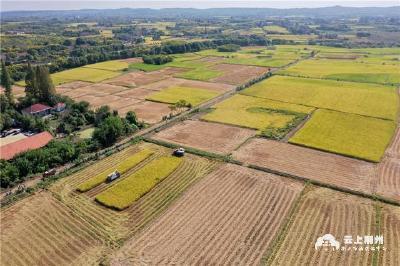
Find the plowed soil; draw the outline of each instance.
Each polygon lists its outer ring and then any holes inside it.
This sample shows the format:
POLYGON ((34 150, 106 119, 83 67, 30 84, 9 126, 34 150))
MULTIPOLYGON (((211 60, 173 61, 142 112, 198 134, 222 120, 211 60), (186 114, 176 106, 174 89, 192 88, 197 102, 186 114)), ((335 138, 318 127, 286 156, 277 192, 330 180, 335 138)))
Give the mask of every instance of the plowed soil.
POLYGON ((387 148, 384 159, 377 165, 377 181, 376 192, 381 195, 395 200, 400 201, 400 128, 398 128, 396 134, 393 139, 391 145, 387 148))
POLYGON ((290 174, 336 186, 368 193, 372 193, 372 184, 375 178, 375 165, 367 162, 311 149, 280 142, 263 139, 254 139, 241 147, 233 153, 234 158, 243 162, 290 174))
POLYGON ((139 119, 144 121, 147 123, 151 124, 156 123, 161 121, 164 115, 165 116, 172 112, 171 111, 168 104, 159 103, 147 101, 143 101, 136 104, 130 105, 121 109, 118 110, 120 115, 124 116, 128 111, 134 111, 139 118, 139 119))
POLYGON ((251 66, 242 65, 226 64, 218 64, 212 68, 218 71, 222 71, 224 74, 218 77, 211 80, 213 82, 223 83, 235 85, 239 85, 244 83, 259 76, 268 71, 268 68, 263 67, 251 66))
POLYGON ((254 265, 259 265, 263 254, 270 244, 277 233, 280 226, 303 187, 300 183, 285 180, 277 176, 234 165, 224 165, 219 168, 201 180, 191 188, 157 220, 138 235, 129 240, 125 244, 115 255, 110 265, 254 265))
POLYGON ((242 128, 221 124, 198 121, 186 120, 154 135, 152 138, 181 145, 195 148, 221 154, 228 154, 249 138, 255 135, 256 131, 254 130, 242 128))
POLYGON ((278 250, 274 250, 274 256, 269 257, 268 265, 361 265, 372 265, 373 251, 345 250, 332 250, 332 247, 321 248, 315 249, 315 244, 318 238, 326 234, 332 234, 341 246, 347 247, 357 247, 361 245, 345 245, 343 240, 345 236, 350 235, 355 243, 357 236, 375 235, 375 210, 373 205, 373 201, 323 188, 314 188, 303 196, 301 201, 290 226, 283 240, 280 244, 278 250))

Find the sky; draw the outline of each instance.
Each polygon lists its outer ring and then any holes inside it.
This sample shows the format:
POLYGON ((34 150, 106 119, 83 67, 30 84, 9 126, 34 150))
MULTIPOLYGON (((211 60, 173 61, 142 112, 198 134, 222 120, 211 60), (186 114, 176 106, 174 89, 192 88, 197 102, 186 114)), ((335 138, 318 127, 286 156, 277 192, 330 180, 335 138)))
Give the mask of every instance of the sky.
POLYGON ((368 0, 364 1, 358 0, 340 0, 336 1, 328 0, 295 0, 283 1, 273 0, 269 1, 261 0, 249 0, 245 1, 241 0, 219 1, 217 0, 175 0, 141 1, 137 0, 131 1, 127 0, 109 1, 84 0, 80 1, 56 0, 35 1, 11 0, 1 0, 1 11, 24 10, 68 10, 85 9, 128 8, 174 8, 178 7, 183 8, 210 8, 233 7, 254 7, 280 8, 317 7, 332 6, 336 5, 358 7, 392 6, 396 6, 400 5, 400 0, 385 0, 379 1, 368 0))

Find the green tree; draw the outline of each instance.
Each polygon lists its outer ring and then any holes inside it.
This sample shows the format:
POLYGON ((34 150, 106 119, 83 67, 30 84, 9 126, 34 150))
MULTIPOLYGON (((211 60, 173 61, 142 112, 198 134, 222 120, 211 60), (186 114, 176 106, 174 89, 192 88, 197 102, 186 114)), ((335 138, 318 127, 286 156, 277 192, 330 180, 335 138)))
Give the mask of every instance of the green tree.
POLYGON ((39 97, 39 89, 37 83, 36 74, 35 76, 35 71, 31 65, 32 64, 28 63, 27 68, 25 79, 25 91, 28 97, 38 99, 39 97))
POLYGON ((93 139, 97 141, 102 145, 106 147, 110 146, 116 142, 118 138, 124 134, 125 132, 125 127, 120 117, 116 116, 109 116, 102 122, 98 128, 96 128, 93 134, 93 139))
POLYGON ((11 103, 12 105, 13 101, 12 86, 12 81, 10 77, 10 75, 6 66, 3 60, 1 60, 1 84, 4 88, 5 90, 5 94, 10 104, 11 103))
POLYGON ((48 68, 45 66, 38 66, 37 65, 35 73, 36 72, 37 85, 39 89, 40 100, 46 102, 50 104, 54 104, 54 101, 56 94, 55 88, 51 79, 48 68))
POLYGON ((137 117, 135 113, 136 112, 130 111, 128 111, 126 115, 126 119, 129 123, 134 125, 138 125, 138 122, 137 117))

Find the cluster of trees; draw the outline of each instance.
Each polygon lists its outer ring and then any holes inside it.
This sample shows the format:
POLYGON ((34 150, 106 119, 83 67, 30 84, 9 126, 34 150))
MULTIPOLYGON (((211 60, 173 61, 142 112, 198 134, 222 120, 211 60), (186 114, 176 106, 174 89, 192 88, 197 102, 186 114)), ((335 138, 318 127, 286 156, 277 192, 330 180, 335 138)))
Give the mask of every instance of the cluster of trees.
POLYGON ((138 121, 135 113, 131 111, 127 113, 125 118, 121 118, 115 110, 112 114, 109 110, 108 106, 104 106, 101 111, 102 121, 98 123, 96 128, 93 134, 92 140, 97 143, 102 147, 108 147, 112 145, 121 137, 130 134, 144 126, 144 124, 138 121))
POLYGON ((240 46, 235 44, 225 44, 227 45, 222 45, 217 47, 217 50, 220 52, 236 52, 240 50, 240 46))
POLYGON ((165 63, 171 62, 173 61, 173 57, 166 55, 145 55, 147 56, 143 56, 143 62, 147 64, 151 64, 158 65, 167 64, 165 63))
POLYGON ((56 91, 53 83, 48 69, 46 66, 40 65, 33 67, 28 63, 25 79, 25 90, 27 97, 31 103, 34 102, 41 102, 46 103, 50 105, 54 105, 57 101, 56 96, 56 91))
POLYGON ((49 169, 66 163, 74 160, 78 158, 80 154, 87 152, 88 144, 84 141, 76 143, 69 140, 53 140, 46 146, 40 149, 32 150, 17 156, 11 161, 0 160, 0 169, 1 167, 0 175, 1 187, 6 188, 21 182, 24 181, 25 177, 32 174, 41 173, 49 169))

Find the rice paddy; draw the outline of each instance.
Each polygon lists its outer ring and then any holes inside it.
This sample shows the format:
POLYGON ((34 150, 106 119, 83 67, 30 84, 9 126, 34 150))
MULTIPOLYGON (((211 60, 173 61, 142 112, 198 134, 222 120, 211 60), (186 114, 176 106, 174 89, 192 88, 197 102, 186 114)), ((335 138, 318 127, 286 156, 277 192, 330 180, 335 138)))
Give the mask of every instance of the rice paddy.
POLYGON ((325 110, 316 110, 313 114, 311 118, 288 142, 296 144, 336 153, 375 162, 379 162, 396 129, 396 125, 394 121, 385 120, 368 117, 325 110))
POLYGON ((363 82, 386 84, 400 84, 400 65, 380 64, 370 64, 358 62, 351 60, 317 59, 311 59, 309 60, 305 60, 299 63, 279 72, 280 74, 303 77, 320 78, 340 80, 346 81, 363 82))
POLYGON ((55 73, 51 75, 54 85, 62 84, 68 82, 77 81, 98 82, 111 78, 115 77, 121 74, 121 73, 114 71, 105 70, 101 69, 85 67, 76 68, 55 73))
POLYGON ((275 76, 240 92, 245 95, 267 98, 272 100, 281 101, 310 106, 375 117, 395 120, 398 114, 399 100, 395 87, 375 84, 335 81, 281 76, 275 76))
POLYGON ((281 102, 260 98, 241 95, 236 95, 214 106, 214 109, 209 113, 202 117, 203 120, 235 125, 259 130, 260 132, 268 128, 272 128, 279 129, 287 127, 296 117, 296 115, 302 114, 306 115, 312 112, 315 108, 281 102))
POLYGON ((181 158, 169 156, 164 156, 149 163, 140 169, 104 191, 96 196, 96 200, 105 206, 121 210, 126 208, 154 187, 158 183, 169 175, 178 167, 182 160, 181 158))
POLYGON ((154 152, 148 149, 145 149, 129 157, 118 164, 109 168, 105 170, 93 177, 80 184, 76 189, 81 192, 85 192, 105 182, 109 174, 114 171, 118 171, 121 175, 123 174, 153 154, 154 152))

